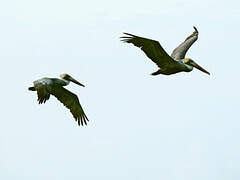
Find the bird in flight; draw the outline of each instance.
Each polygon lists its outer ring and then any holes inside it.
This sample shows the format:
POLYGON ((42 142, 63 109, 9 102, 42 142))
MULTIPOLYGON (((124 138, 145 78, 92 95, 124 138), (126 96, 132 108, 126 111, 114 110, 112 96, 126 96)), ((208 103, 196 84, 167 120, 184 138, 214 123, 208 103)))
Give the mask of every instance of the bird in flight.
POLYGON ((80 104, 78 97, 73 93, 64 88, 63 86, 67 86, 70 82, 70 81, 80 86, 85 87, 85 86, 67 74, 62 74, 59 76, 63 79, 53 78, 42 78, 33 82, 34 86, 27 88, 31 91, 37 91, 38 100, 39 104, 45 103, 50 97, 50 94, 54 96, 69 109, 75 119, 78 123, 79 127, 81 124, 83 127, 84 123, 86 126, 87 124, 88 119, 83 110, 80 104))
POLYGON ((210 76, 210 73, 203 68, 190 58, 185 58, 186 53, 193 43, 198 39, 198 35, 199 33, 196 27, 192 27, 194 28, 194 32, 189 36, 176 48, 175 48, 170 57, 167 53, 162 47, 158 41, 142 37, 127 33, 123 33, 128 36, 126 36, 120 37, 122 42, 131 43, 135 46, 139 47, 146 55, 149 58, 160 68, 157 71, 152 73, 151 75, 158 75, 160 74, 169 75, 181 72, 188 72, 192 71, 194 67, 205 73, 209 74, 210 76))

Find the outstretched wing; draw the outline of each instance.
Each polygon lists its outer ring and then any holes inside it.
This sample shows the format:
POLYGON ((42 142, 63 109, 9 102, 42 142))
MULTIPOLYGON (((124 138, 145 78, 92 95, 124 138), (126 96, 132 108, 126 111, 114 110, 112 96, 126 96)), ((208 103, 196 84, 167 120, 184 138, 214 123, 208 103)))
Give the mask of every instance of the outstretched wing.
POLYGON ((55 86, 51 86, 51 92, 49 92, 53 95, 62 103, 69 109, 75 119, 78 123, 79 127, 81 124, 83 127, 84 123, 86 126, 87 124, 88 119, 83 110, 80 104, 78 97, 73 93, 62 87, 63 86, 53 85, 55 86))
POLYGON ((198 38, 198 32, 197 28, 193 26, 194 30, 195 30, 190 36, 186 38, 184 42, 183 42, 176 48, 174 50, 171 55, 172 58, 176 60, 184 59, 187 51, 198 38))
POLYGON ((157 41, 141 37, 132 34, 126 33, 123 34, 127 35, 129 36, 123 36, 121 41, 128 43, 131 43, 136 46, 140 48, 147 56, 149 58, 161 68, 162 68, 170 64, 176 63, 165 51, 161 46, 159 42, 157 41))

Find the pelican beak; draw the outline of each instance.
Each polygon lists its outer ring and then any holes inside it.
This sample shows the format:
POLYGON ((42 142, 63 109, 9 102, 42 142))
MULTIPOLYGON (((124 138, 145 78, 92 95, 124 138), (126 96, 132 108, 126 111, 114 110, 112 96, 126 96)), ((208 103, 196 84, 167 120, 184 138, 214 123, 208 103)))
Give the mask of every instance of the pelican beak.
POLYGON ((72 77, 68 77, 68 80, 75 83, 76 84, 81 85, 79 86, 85 87, 85 86, 73 78, 72 77))
POLYGON ((210 75, 210 73, 203 68, 195 62, 191 62, 191 65, 194 67, 207 74, 210 75))

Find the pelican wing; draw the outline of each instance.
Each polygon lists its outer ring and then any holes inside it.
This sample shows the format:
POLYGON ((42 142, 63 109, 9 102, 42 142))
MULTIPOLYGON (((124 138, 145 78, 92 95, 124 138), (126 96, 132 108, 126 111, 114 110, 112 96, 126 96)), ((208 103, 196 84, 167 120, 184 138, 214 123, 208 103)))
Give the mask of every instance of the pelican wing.
POLYGON ((130 43, 140 48, 147 56, 149 58, 161 68, 162 68, 170 64, 174 64, 176 63, 165 51, 161 46, 159 42, 154 40, 149 39, 142 37, 137 36, 132 34, 126 33, 123 34, 127 35, 129 36, 125 36, 121 37, 123 42, 130 43))
POLYGON ((193 27, 195 31, 189 36, 185 39, 185 41, 180 44, 177 48, 175 48, 171 55, 172 58, 176 60, 184 59, 187 51, 198 38, 198 31, 196 27, 193 27))
POLYGON ((38 99, 38 103, 41 104, 46 102, 50 97, 49 88, 49 84, 53 83, 51 82, 53 81, 49 78, 44 78, 37 80, 33 82, 34 85, 33 90, 36 90, 37 91, 38 99))
POLYGON ((39 104, 45 103, 50 97, 50 92, 49 94, 48 87, 46 86, 40 86, 42 87, 38 87, 37 90, 38 100, 39 104))
POLYGON ((83 110, 80 104, 78 97, 73 93, 62 87, 62 86, 55 85, 51 87, 51 94, 53 95, 62 103, 69 109, 75 119, 78 123, 79 127, 81 124, 83 127, 84 123, 86 126, 87 124, 88 119, 83 110))

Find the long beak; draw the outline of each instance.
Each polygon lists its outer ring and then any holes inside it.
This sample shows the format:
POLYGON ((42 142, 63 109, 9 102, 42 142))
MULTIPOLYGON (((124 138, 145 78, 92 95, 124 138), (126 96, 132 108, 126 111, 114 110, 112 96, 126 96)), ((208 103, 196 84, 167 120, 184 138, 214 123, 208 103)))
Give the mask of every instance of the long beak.
POLYGON ((194 62, 191 62, 191 65, 203 72, 209 75, 211 74, 203 68, 201 66, 194 62))
POLYGON ((73 78, 71 77, 67 78, 70 80, 68 81, 74 82, 74 83, 79 85, 83 87, 85 87, 85 86, 73 78))

